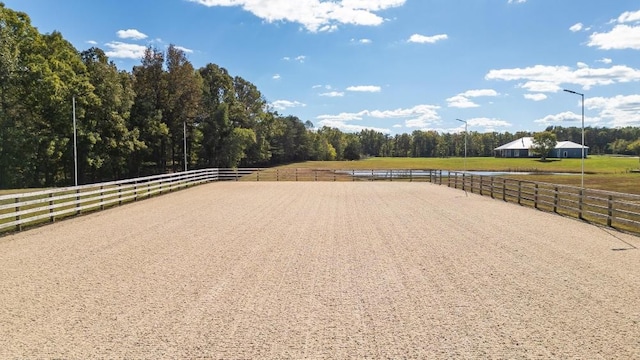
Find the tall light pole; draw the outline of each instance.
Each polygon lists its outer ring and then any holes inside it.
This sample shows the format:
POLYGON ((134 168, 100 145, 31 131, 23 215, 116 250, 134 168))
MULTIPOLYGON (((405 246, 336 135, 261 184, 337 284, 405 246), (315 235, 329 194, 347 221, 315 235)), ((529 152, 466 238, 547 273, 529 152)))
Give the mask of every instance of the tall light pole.
POLYGON ((187 161, 187 150, 186 131, 186 123, 187 122, 183 121, 183 138, 184 156, 184 170, 185 172, 188 170, 187 161))
POLYGON ((456 120, 464 123, 465 125, 465 131, 464 156, 464 172, 466 172, 466 167, 467 149, 467 138, 468 130, 467 132, 468 125, 467 121, 459 119, 456 119, 456 120))
POLYGON ((73 122, 73 126, 74 158, 74 172, 75 186, 78 186, 78 173, 77 152, 77 145, 76 124, 76 117, 75 96, 76 95, 72 96, 72 102, 73 122))
POLYGON ((585 142, 584 119, 584 95, 583 93, 579 93, 575 91, 564 89, 564 91, 570 93, 581 96, 582 114, 582 133, 581 156, 581 187, 584 188, 584 169, 585 149, 584 142, 585 142))

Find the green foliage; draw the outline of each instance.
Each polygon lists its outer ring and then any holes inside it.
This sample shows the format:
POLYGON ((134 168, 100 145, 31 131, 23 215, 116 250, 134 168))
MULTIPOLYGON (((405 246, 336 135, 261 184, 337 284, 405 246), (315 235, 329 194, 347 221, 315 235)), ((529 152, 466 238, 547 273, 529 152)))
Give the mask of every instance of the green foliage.
POLYGON ((531 150, 536 154, 540 155, 542 160, 546 160, 547 156, 551 155, 551 152, 555 147, 557 143, 557 139, 556 134, 549 131, 545 131, 534 134, 533 139, 533 144, 531 150))
MULTIPOLYGON (((0 3, 0 188, 48 187, 72 184, 74 176, 72 102, 75 97, 77 127, 78 175, 80 184, 184 169, 185 153, 188 168, 205 167, 270 166, 309 160, 328 161, 358 160, 362 157, 403 157, 409 167, 418 158, 430 158, 444 162, 435 168, 459 166, 448 157, 463 156, 465 134, 451 134, 417 130, 409 134, 389 135, 372 129, 349 134, 332 127, 315 128, 311 121, 291 115, 283 116, 268 108, 267 102, 257 87, 248 80, 232 75, 224 68, 212 63, 196 70, 181 49, 172 45, 165 50, 147 48, 141 62, 130 71, 119 70, 100 48, 92 48, 79 52, 59 33, 41 34, 33 27, 27 14, 10 10, 0 3)), ((608 153, 639 154, 640 127, 628 127, 619 129, 585 128, 585 141, 591 155, 608 153)), ((529 132, 486 133, 468 132, 469 168, 473 167, 477 157, 492 157, 494 148, 523 136, 531 136, 529 132)), ((550 127, 546 131, 562 140, 581 141, 581 128, 550 127)))

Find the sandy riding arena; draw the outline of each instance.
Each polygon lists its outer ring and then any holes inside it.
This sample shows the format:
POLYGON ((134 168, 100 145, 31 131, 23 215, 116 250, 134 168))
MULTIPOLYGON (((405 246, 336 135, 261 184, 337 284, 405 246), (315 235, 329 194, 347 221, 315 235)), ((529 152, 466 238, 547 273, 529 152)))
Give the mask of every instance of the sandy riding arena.
POLYGON ((234 182, 209 184, 0 238, 0 358, 86 358, 321 359, 578 358, 589 359, 640 358, 640 239, 570 219, 428 183, 371 182, 327 183, 234 182))

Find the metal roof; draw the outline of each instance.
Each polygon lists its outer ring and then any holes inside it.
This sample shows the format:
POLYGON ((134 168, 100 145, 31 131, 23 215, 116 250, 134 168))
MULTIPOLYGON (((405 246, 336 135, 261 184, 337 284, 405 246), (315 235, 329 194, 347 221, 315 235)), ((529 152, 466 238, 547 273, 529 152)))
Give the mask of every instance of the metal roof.
MULTIPOLYGON (((493 150, 526 150, 530 149, 533 145, 533 137, 523 137, 498 147, 493 150)), ((555 149, 570 149, 574 148, 581 149, 583 145, 570 141, 561 141, 557 143, 555 149)), ((589 148, 586 145, 585 148, 589 148)))

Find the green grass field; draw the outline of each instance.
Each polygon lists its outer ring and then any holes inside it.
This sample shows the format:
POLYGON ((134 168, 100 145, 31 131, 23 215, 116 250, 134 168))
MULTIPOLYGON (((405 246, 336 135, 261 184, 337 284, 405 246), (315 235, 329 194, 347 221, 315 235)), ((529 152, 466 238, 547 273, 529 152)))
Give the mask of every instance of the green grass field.
MULTIPOLYGON (((336 161, 316 162, 312 161, 287 165, 283 167, 329 169, 426 169, 465 170, 465 159, 456 157, 454 158, 373 158, 357 161, 336 161)), ((553 159, 543 162, 538 159, 524 158, 516 159, 484 157, 466 158, 466 170, 475 171, 509 171, 581 173, 581 159, 553 159)), ((638 169, 640 164, 637 157, 590 156, 585 162, 585 173, 598 174, 621 174, 628 173, 633 169, 638 169)))
MULTIPOLYGON (((435 169, 448 170, 491 171, 530 172, 537 173, 530 175, 509 175, 510 178, 577 186, 581 184, 581 159, 553 159, 543 162, 538 159, 524 158, 517 159, 484 157, 470 158, 465 159, 457 158, 373 158, 357 161, 304 162, 287 165, 283 168, 341 169, 435 169), (575 175, 552 175, 548 173, 569 173, 575 175)), ((640 165, 637 157, 591 156, 584 161, 585 181, 585 187, 589 188, 635 194, 640 194, 640 173, 632 173, 631 170, 637 170, 640 165)))

